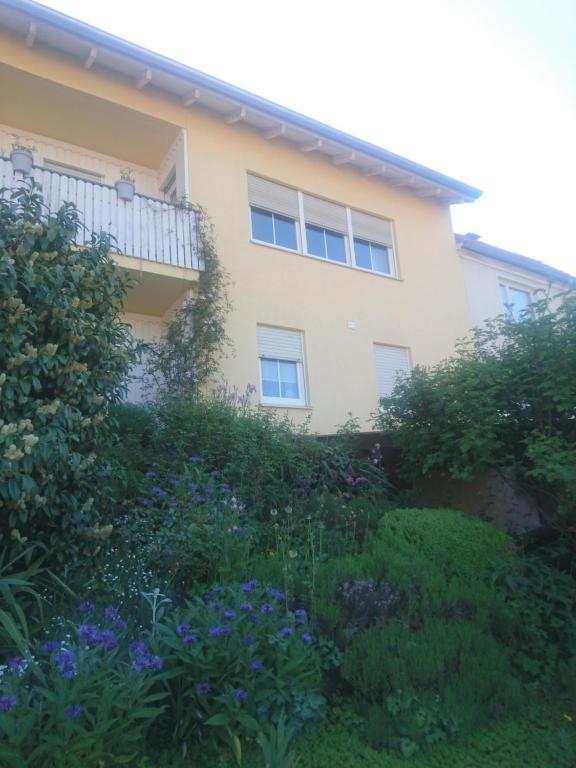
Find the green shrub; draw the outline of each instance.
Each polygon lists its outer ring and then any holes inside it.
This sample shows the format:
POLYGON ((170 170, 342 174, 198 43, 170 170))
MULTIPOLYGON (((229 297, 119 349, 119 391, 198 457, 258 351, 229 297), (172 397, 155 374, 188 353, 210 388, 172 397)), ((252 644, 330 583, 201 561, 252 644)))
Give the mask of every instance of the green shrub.
POLYGON ((488 468, 504 468, 513 471, 527 489, 536 495, 550 522, 565 531, 572 539, 576 514, 576 427, 574 404, 574 382, 576 378, 576 295, 566 292, 554 308, 557 297, 547 297, 534 302, 519 321, 499 317, 474 330, 470 339, 461 343, 454 357, 430 369, 416 368, 409 377, 398 384, 390 397, 384 400, 376 421, 378 427, 392 434, 396 443, 403 451, 405 465, 414 477, 434 470, 443 471, 458 479, 469 479, 488 468))
POLYGON ((117 269, 110 254, 111 242, 106 235, 93 236, 89 244, 81 250, 72 245, 71 237, 80 225, 76 209, 66 203, 54 217, 46 217, 38 186, 18 188, 10 199, 0 198, 0 503, 2 510, 0 529, 0 547, 19 548, 23 542, 42 542, 45 546, 58 549, 62 558, 78 545, 78 536, 92 526, 109 501, 102 483, 100 453, 110 437, 109 406, 121 398, 135 354, 129 328, 119 320, 129 281, 117 269))
POLYGON ((375 495, 381 498, 391 494, 390 486, 383 473, 368 462, 356 459, 347 439, 326 443, 307 433, 305 427, 296 428, 289 419, 280 417, 269 409, 253 408, 249 402, 253 387, 249 386, 244 395, 221 386, 214 396, 196 399, 174 398, 163 401, 156 409, 160 429, 156 444, 168 465, 175 460, 195 456, 201 457, 208 468, 222 472, 251 513, 266 522, 272 510, 293 507, 314 492, 328 491, 341 495, 345 501, 359 495, 375 495))
POLYGON ((369 743, 376 747, 397 747, 407 751, 416 746, 429 745, 455 736, 467 735, 481 723, 517 705, 520 699, 520 686, 511 673, 509 653, 477 623, 433 618, 416 628, 399 621, 391 621, 383 628, 372 628, 356 637, 345 652, 342 670, 343 677, 352 684, 356 695, 361 698, 361 711, 367 711, 369 743))

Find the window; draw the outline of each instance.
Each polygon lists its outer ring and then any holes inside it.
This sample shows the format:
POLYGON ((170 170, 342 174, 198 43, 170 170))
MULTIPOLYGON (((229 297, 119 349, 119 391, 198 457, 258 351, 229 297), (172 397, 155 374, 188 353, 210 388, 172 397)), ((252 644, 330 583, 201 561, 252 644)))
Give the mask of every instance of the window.
POLYGON ((312 255, 343 263, 347 262, 345 243, 344 235, 327 229, 318 227, 310 224, 306 224, 306 230, 307 252, 312 255))
POLYGON ((176 169, 172 167, 172 169, 162 188, 162 191, 164 195, 164 199, 168 202, 173 204, 177 202, 178 197, 177 182, 176 169))
POLYGON ((266 211, 262 209, 251 207, 252 239, 268 243, 292 250, 297 250, 296 224, 294 220, 288 217, 266 211))
POLYGON ((407 348, 391 346, 376 343, 374 346, 374 353, 376 376, 379 398, 387 397, 391 394, 397 381, 401 376, 409 374, 411 368, 409 356, 409 351, 407 348))
POLYGON ((250 207, 252 240, 267 243, 292 250, 298 250, 297 223, 299 216, 299 204, 297 191, 254 176, 248 175, 248 188, 250 207))
POLYGON ((396 276, 393 242, 392 223, 387 220, 346 207, 252 175, 248 173, 248 187, 252 240, 272 245, 348 266, 390 276, 396 276))
POLYGON ((101 184, 104 180, 104 176, 102 174, 86 169, 64 163, 58 161, 45 158, 44 161, 44 166, 47 170, 85 180, 101 184))
POLYGON ((354 235, 354 251, 355 265, 360 268, 369 270, 383 274, 393 275, 393 240, 391 222, 357 211, 351 211, 351 217, 352 227, 354 235))
POLYGON ((499 286, 501 299, 503 307, 504 313, 509 320, 518 321, 522 319, 522 315, 530 306, 530 291, 527 289, 522 289, 502 282, 499 286))
POLYGON ((390 274, 390 262, 388 248, 379 244, 357 238, 354 238, 354 250, 356 266, 361 268, 386 274, 390 274))
POLYGON ((300 331, 289 330, 267 326, 257 326, 257 342, 260 370, 261 400, 263 404, 282 406, 306 406, 306 397, 304 381, 303 346, 303 337, 300 331))

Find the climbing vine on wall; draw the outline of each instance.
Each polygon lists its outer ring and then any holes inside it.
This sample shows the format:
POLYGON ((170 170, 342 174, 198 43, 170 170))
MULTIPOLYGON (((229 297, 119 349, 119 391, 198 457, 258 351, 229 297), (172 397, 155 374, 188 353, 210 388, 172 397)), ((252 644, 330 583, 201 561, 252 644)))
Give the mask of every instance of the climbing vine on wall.
POLYGON ((230 276, 221 264, 216 250, 213 224, 203 209, 196 209, 200 261, 203 266, 195 294, 187 299, 174 312, 166 324, 164 336, 161 340, 150 345, 146 356, 145 377, 146 382, 155 394, 196 397, 202 386, 216 376, 221 358, 231 349, 231 341, 226 331, 226 320, 231 307, 228 295, 230 276))

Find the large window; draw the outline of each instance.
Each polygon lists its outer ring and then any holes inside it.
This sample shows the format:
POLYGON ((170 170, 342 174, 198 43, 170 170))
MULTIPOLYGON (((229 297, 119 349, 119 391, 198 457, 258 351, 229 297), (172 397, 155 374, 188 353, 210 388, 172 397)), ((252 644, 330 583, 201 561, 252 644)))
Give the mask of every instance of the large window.
POLYGON ((524 289, 505 283, 500 283, 499 288, 504 313, 508 319, 516 321, 521 320, 524 312, 530 308, 530 290, 524 289))
POLYGON ((287 249, 325 260, 393 277, 397 276, 394 253, 392 223, 388 220, 358 211, 249 174, 248 179, 252 240, 287 249))
POLYGON ((354 254, 357 267, 385 274, 390 274, 390 260, 388 247, 383 245, 358 238, 354 238, 354 254))
POLYGON ((257 342, 260 371, 261 402, 266 405, 289 406, 306 406, 306 396, 304 378, 303 339, 300 331, 290 330, 266 326, 257 326, 257 342))
POLYGON ((409 374, 411 369, 409 352, 408 348, 392 346, 376 343, 374 346, 374 354, 376 378, 379 398, 387 397, 391 394, 398 379, 403 376, 409 374))
POLYGON ((334 231, 309 224, 306 224, 306 234, 307 250, 308 254, 334 261, 342 263, 346 263, 347 259, 344 235, 334 231))
POLYGON ((296 223, 294 219, 267 211, 255 207, 251 207, 251 212, 252 234, 253 239, 297 251, 296 223))

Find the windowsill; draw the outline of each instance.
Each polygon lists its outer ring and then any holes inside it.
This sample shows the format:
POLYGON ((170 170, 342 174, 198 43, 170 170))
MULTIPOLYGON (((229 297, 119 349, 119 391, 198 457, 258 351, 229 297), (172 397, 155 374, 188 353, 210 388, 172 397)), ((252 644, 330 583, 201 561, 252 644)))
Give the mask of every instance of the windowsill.
POLYGON ((260 402, 259 404, 261 407, 279 409, 302 410, 312 411, 314 408, 310 405, 296 405, 280 404, 276 404, 260 402))
POLYGON ((302 251, 289 249, 284 247, 258 240, 250 239, 250 243, 255 245, 262 246, 276 250, 293 254, 302 257, 306 259, 329 264, 362 273, 371 275, 376 277, 383 278, 397 282, 403 282, 402 278, 391 274, 387 274, 367 269, 346 263, 339 262, 309 254, 303 253, 302 251))

